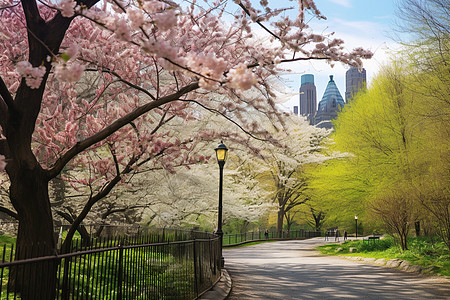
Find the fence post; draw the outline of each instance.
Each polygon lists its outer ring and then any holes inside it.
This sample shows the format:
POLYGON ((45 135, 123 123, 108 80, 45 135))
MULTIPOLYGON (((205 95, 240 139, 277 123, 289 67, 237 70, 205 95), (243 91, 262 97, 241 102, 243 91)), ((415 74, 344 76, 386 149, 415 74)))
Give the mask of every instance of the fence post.
POLYGON ((197 259, 196 242, 195 238, 194 236, 193 243, 193 250, 194 274, 194 286, 197 299, 199 294, 198 290, 197 269, 197 259))
POLYGON ((69 299, 69 278, 71 266, 71 257, 66 257, 64 260, 63 280, 62 285, 62 299, 67 300, 69 299))
POLYGON ((121 245, 119 245, 119 257, 118 276, 118 283, 117 300, 121 300, 122 298, 122 291, 123 273, 123 246, 121 245))
POLYGON ((212 242, 210 235, 208 238, 209 242, 208 241, 209 247, 210 265, 210 270, 211 268, 214 275, 216 274, 216 266, 214 258, 215 258, 212 242))

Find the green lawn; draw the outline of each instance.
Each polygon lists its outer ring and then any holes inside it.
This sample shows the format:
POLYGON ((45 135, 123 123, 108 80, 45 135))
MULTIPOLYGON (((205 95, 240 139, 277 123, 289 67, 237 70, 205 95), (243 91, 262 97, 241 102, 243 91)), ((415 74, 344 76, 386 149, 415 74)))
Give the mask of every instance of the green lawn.
POLYGON ((7 245, 14 244, 15 244, 16 240, 16 238, 15 237, 11 237, 6 235, 0 235, 0 246, 3 246, 5 244, 9 244, 7 245))
POLYGON ((397 245, 391 236, 386 236, 380 240, 368 243, 361 240, 347 241, 341 244, 329 244, 318 247, 318 250, 327 255, 343 255, 348 256, 371 257, 379 259, 383 258, 387 260, 392 259, 400 259, 408 261, 413 265, 419 265, 423 267, 433 267, 435 273, 447 276, 450 276, 450 254, 448 249, 444 243, 439 240, 421 237, 408 237, 408 250, 402 251, 397 245), (349 248, 356 248, 357 253, 350 253, 349 248))

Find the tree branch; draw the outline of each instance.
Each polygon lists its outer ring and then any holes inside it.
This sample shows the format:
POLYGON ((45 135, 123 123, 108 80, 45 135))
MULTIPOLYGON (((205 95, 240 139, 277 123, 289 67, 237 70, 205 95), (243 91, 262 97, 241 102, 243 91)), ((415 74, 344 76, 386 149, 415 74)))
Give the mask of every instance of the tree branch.
POLYGON ((0 154, 3 155, 8 158, 10 157, 10 153, 8 143, 6 139, 0 139, 0 154))
POLYGON ((7 8, 12 8, 19 5, 19 2, 17 2, 17 3, 9 5, 8 5, 1 7, 0 6, 0 10, 9 9, 7 8))
POLYGON ((66 212, 58 210, 55 210, 56 214, 57 214, 63 218, 64 219, 71 224, 74 222, 74 219, 72 215, 66 212))
MULTIPOLYGON (((331 60, 331 58, 329 57, 318 57, 313 56, 309 57, 302 57, 287 59, 280 60, 280 63, 287 63, 299 61, 316 60, 331 60)), ((255 64, 248 65, 247 68, 251 68, 256 67, 261 65, 259 63, 255 63, 255 64)), ((272 64, 275 64, 275 62, 272 62, 272 64)))
POLYGON ((70 149, 55 162, 54 166, 47 171, 47 175, 49 179, 56 177, 65 165, 78 154, 93 145, 105 139, 127 124, 133 121, 142 115, 150 111, 163 105, 174 101, 181 100, 180 97, 190 92, 199 88, 198 82, 194 82, 182 88, 177 92, 141 106, 125 116, 117 120, 107 127, 88 138, 78 143, 70 149))
POLYGON ((43 23, 44 21, 40 15, 37 5, 36 1, 22 0, 21 1, 21 3, 23 8, 27 23, 27 27, 31 29, 32 30, 36 29, 36 27, 39 23, 43 23))
MULTIPOLYGON (((258 20, 255 20, 255 23, 259 24, 258 25, 272 36, 278 40, 280 40, 280 37, 275 34, 264 25, 258 20)), ((237 4, 242 8, 246 15, 249 15, 247 16, 251 17, 250 11, 240 2, 237 4)))
POLYGON ((8 109, 13 110, 14 108, 14 102, 12 97, 6 85, 1 76, 0 77, 0 96, 6 104, 8 107, 8 109))
MULTIPOLYGON (((128 81, 124 79, 117 73, 106 68, 100 68, 101 72, 108 73, 113 75, 118 78, 118 81, 122 82, 131 87, 144 93, 149 96, 152 100, 156 100, 155 96, 154 96, 149 92, 145 89, 128 81)), ((87 69, 84 71, 93 71, 98 72, 98 69, 87 69)))
POLYGON ((108 210, 104 213, 101 215, 101 219, 104 220, 109 216, 115 213, 125 212, 126 211, 132 209, 142 208, 146 208, 148 206, 146 205, 139 205, 135 204, 137 205, 126 206, 121 208, 117 208, 108 210))
POLYGON ((19 219, 18 214, 15 212, 7 208, 0 206, 0 212, 4 213, 13 218, 17 220, 19 219))
POLYGON ((216 114, 220 115, 226 119, 230 122, 234 124, 241 130, 248 135, 257 140, 265 142, 267 140, 255 136, 251 133, 245 129, 239 124, 235 121, 234 120, 215 109, 211 108, 210 108, 199 102, 195 100, 193 100, 186 99, 180 101, 187 102, 191 102, 196 104, 207 110, 216 114))

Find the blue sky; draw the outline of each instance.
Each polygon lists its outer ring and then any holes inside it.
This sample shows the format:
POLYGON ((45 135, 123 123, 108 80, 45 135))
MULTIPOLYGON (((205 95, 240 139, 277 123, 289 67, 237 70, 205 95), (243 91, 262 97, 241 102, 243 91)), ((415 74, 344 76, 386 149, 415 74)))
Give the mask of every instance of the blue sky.
MULTIPOLYGON (((345 42, 346 48, 350 50, 356 47, 361 46, 370 50, 375 53, 374 58, 364 62, 367 73, 367 79, 369 84, 377 73, 381 66, 388 63, 389 51, 399 48, 391 37, 393 25, 395 24, 395 0, 316 0, 316 4, 318 8, 328 19, 324 21, 311 20, 310 26, 318 32, 322 32, 326 33, 335 32, 335 37, 342 38, 345 42)), ((343 97, 345 93, 345 73, 348 67, 338 63, 333 68, 324 62, 300 62, 288 66, 294 74, 286 76, 286 84, 294 93, 298 92, 301 74, 313 74, 315 77, 315 83, 317 90, 317 101, 319 102, 322 97, 329 79, 329 75, 334 75, 334 79, 343 97)), ((292 110, 293 105, 298 105, 298 95, 294 95, 286 98, 287 100, 284 105, 287 109, 292 110)), ((285 0, 277 0, 281 3, 290 3, 285 0)))

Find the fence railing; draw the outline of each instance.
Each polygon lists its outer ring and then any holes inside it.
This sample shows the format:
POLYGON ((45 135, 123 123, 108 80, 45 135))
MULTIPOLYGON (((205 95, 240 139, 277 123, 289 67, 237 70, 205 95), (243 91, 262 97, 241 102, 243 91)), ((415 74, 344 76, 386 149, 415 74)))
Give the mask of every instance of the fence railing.
MULTIPOLYGON (((52 256, 39 256, 41 249, 46 249, 45 245, 35 245, 21 251, 28 251, 31 257, 36 258, 14 261, 15 253, 14 245, 4 245, 0 250, 0 299, 146 299, 195 299, 211 288, 221 277, 221 253, 219 236, 210 233, 169 229, 159 229, 136 226, 109 226, 85 226, 88 239, 77 238, 72 242, 69 253, 61 253, 60 249, 52 256)), ((224 234, 223 245, 237 244, 249 241, 266 239, 307 238, 320 236, 321 232, 300 230, 299 231, 283 232, 281 236, 274 232, 257 231, 240 234, 224 234)), ((61 246, 63 239, 61 234, 58 245, 61 246)))
MULTIPOLYGON (((151 235, 141 232, 133 236, 118 236, 113 239, 98 238, 88 241, 75 241, 72 245, 72 252, 52 256, 38 257, 26 260, 14 261, 14 248, 3 247, 0 266, 0 299, 194 299, 209 289, 219 280, 221 271, 220 256, 220 242, 218 236, 209 233, 163 229, 159 235, 151 235)), ((34 247, 30 253, 38 253, 40 247, 34 247)))
POLYGON ((281 236, 279 236, 278 232, 270 231, 266 234, 265 231, 259 231, 242 233, 234 234, 224 234, 223 239, 223 246, 238 244, 251 241, 261 240, 270 239, 268 240, 279 239, 296 239, 305 238, 320 237, 322 232, 318 231, 299 230, 297 231, 289 231, 291 232, 283 231, 281 234, 281 236))

